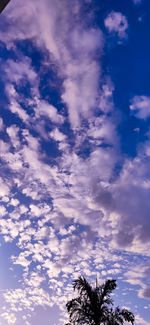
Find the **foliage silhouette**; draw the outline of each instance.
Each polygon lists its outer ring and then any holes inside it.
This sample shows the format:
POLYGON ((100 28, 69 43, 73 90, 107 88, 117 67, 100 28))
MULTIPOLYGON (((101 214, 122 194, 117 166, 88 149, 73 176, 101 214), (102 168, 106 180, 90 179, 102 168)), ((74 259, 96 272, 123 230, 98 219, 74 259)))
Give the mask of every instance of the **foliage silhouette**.
POLYGON ((106 325, 121 325, 127 322, 134 324, 134 317, 133 313, 124 308, 122 310, 118 307, 114 309, 112 308, 113 304, 113 299, 112 301, 111 295, 112 291, 116 288, 116 280, 109 280, 105 281, 105 283, 101 285, 97 285, 94 289, 84 277, 80 277, 73 282, 73 288, 78 291, 79 295, 75 298, 67 302, 66 306, 69 316, 69 323, 65 325, 101 325, 99 324, 106 325))
POLYGON ((8 4, 10 1, 11 0, 0 0, 0 13, 2 13, 2 12, 8 4))

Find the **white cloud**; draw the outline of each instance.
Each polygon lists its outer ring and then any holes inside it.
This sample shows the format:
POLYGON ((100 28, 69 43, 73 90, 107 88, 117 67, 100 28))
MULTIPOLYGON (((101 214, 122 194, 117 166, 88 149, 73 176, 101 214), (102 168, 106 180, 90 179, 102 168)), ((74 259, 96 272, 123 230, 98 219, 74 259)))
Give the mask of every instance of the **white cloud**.
POLYGON ((143 0, 132 0, 135 5, 141 4, 143 0))
POLYGON ((1 232, 4 236, 11 241, 19 235, 25 228, 29 227, 30 223, 30 221, 28 220, 15 221, 10 219, 2 219, 0 224, 1 232))
POLYGON ((137 266, 134 266, 128 270, 125 274, 126 281, 132 285, 137 286, 138 286, 138 297, 141 298, 148 300, 150 299, 150 288, 148 279, 149 279, 150 272, 150 268, 148 263, 143 264, 139 263, 137 266))
POLYGON ((116 132, 116 128, 114 124, 113 126, 112 120, 108 117, 104 115, 103 116, 93 119, 95 120, 90 122, 90 126, 88 130, 87 131, 89 138, 90 136, 90 141, 91 141, 98 144, 106 143, 105 144, 113 145, 117 146, 118 141, 116 132), (99 140, 99 142, 96 142, 96 140, 99 140), (93 140, 94 138, 94 142, 93 140))
POLYGON ((6 215, 7 212, 5 207, 1 205, 0 208, 0 217, 4 217, 2 216, 6 215))
POLYGON ((135 315, 135 320, 137 325, 150 325, 150 322, 146 321, 141 317, 139 316, 141 315, 135 315))
POLYGON ((41 208, 40 208, 37 206, 32 204, 30 205, 31 215, 33 217, 40 217, 41 213, 41 208))
POLYGON ((1 117, 0 119, 0 131, 2 131, 4 127, 3 119, 1 117))
POLYGON ((150 97, 146 96, 142 95, 144 96, 134 96, 131 102, 130 109, 136 117, 142 119, 146 119, 150 117, 150 97))
POLYGON ((32 85, 38 81, 37 76, 31 65, 31 59, 30 61, 29 57, 25 57, 21 56, 21 62, 19 59, 17 62, 13 60, 9 59, 7 60, 7 64, 5 67, 5 72, 9 81, 13 82, 18 84, 21 79, 28 79, 32 85))
POLYGON ((5 300, 13 306, 16 306, 16 311, 23 310, 27 310, 33 311, 35 306, 52 306, 52 302, 48 293, 41 288, 32 288, 28 287, 24 289, 7 290, 4 294, 4 296, 5 300))
POLYGON ((107 80, 107 84, 106 82, 102 87, 102 89, 99 101, 99 105, 100 111, 101 109, 104 113, 108 113, 112 111, 113 109, 113 99, 112 97, 114 88, 112 84, 109 80, 107 80))
POLYGON ((11 142, 14 147, 18 147, 20 144, 20 142, 18 134, 19 128, 15 125, 13 125, 9 127, 6 129, 6 131, 9 136, 11 140, 11 142))
POLYGON ((41 101, 43 100, 39 101, 38 102, 38 106, 36 112, 35 110, 36 117, 44 116, 48 118, 54 123, 58 124, 62 124, 64 121, 64 117, 59 114, 58 113, 57 109, 52 105, 49 104, 45 101, 41 101))
POLYGON ((0 148, 1 156, 2 156, 7 152, 9 152, 10 147, 8 143, 7 143, 2 140, 0 140, 0 148))
POLYGON ((64 87, 65 91, 62 97, 63 101, 64 100, 67 105, 69 112, 70 121, 73 128, 79 127, 82 119, 86 119, 92 116, 94 112, 95 108, 98 104, 97 102, 98 90, 98 82, 100 73, 98 64, 94 61, 90 59, 86 60, 80 62, 80 58, 78 58, 77 62, 73 63, 69 68, 70 70, 66 79, 64 82, 64 87))
POLYGON ((38 229, 38 232, 37 230, 34 237, 36 240, 40 240, 48 238, 49 234, 49 229, 50 228, 46 227, 42 226, 44 227, 38 229))
POLYGON ((6 89, 10 102, 9 108, 12 113, 18 115, 19 117, 22 121, 27 122, 29 117, 25 110, 24 110, 18 102, 17 99, 17 93, 13 85, 9 84, 7 84, 6 87, 6 89))
POLYGON ((36 288, 40 287, 41 283, 45 280, 45 277, 37 273, 33 272, 30 274, 30 278, 25 280, 25 281, 27 285, 27 286, 31 287, 36 288))
POLYGON ((104 23, 105 26, 111 34, 111 32, 118 34, 119 38, 126 38, 127 36, 128 22, 126 16, 125 16, 120 12, 115 12, 113 11, 105 18, 104 23))
POLYGON ((144 286, 144 288, 142 288, 139 292, 139 296, 140 298, 149 299, 150 301, 150 286, 144 286))
POLYGON ((28 210, 28 208, 26 206, 22 205, 19 206, 20 214, 23 214, 27 212, 28 210))
MULTIPOLYGON (((10 33, 0 32, 0 38, 6 41, 7 46, 11 46, 16 40, 33 39, 41 49, 47 49, 50 53, 52 59, 60 70, 60 73, 64 78, 62 99, 67 105, 69 113, 70 122, 73 128, 80 126, 82 119, 86 119, 93 115, 97 104, 100 72, 99 65, 96 61, 97 54, 101 52, 103 45, 103 37, 102 33, 99 29, 89 28, 83 28, 82 24, 76 24, 76 15, 66 1, 61 1, 57 0, 55 4, 51 1, 46 0, 41 2, 37 0, 34 5, 28 0, 25 5, 20 8, 18 0, 15 0, 15 3, 8 7, 7 18, 12 23, 10 33), (20 25, 23 27, 17 31, 20 25), (59 17, 61 11, 61 19, 59 17), (51 19, 48 18, 51 14, 51 19), (72 28, 69 26, 75 26, 72 28)), ((35 72, 29 68, 30 62, 26 57, 24 62, 17 63, 9 60, 7 69, 11 71, 10 75, 13 82, 19 77, 29 73, 29 79, 31 84, 36 83, 36 79, 35 72)), ((45 104, 41 102, 39 105, 39 112, 49 115, 52 120, 56 118, 56 113, 52 107, 43 108, 45 104)), ((23 116, 23 110, 15 109, 13 104, 11 107, 12 111, 19 111, 25 121, 26 116, 23 116)), ((64 119, 58 114, 56 123, 61 123, 64 119)), ((78 2, 78 15, 80 11, 80 5, 78 2)))
POLYGON ((55 128, 54 130, 50 132, 50 137, 52 137, 55 141, 59 141, 59 142, 67 140, 66 139, 66 135, 61 132, 60 132, 58 128, 55 128))
POLYGON ((17 319, 15 315, 16 314, 10 313, 5 312, 5 313, 0 314, 0 316, 4 318, 8 323, 9 324, 15 324, 17 319))
POLYGON ((10 192, 9 186, 8 186, 5 181, 5 184, 3 180, 0 176, 0 195, 1 197, 8 196, 10 192))

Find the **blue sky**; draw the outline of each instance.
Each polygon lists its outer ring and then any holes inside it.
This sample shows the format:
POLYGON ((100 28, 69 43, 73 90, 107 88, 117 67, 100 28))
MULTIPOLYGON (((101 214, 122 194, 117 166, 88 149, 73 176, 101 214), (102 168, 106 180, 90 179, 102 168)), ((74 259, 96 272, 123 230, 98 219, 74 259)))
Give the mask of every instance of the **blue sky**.
POLYGON ((114 297, 116 305, 125 306, 134 312, 136 318, 135 325, 150 325, 149 313, 150 307, 150 170, 150 42, 150 5, 148 0, 105 1, 89 0, 45 0, 27 1, 12 0, 0 16, 0 248, 1 267, 0 272, 0 325, 11 324, 22 325, 64 325, 67 319, 65 304, 72 296, 72 281, 80 275, 84 276, 94 285, 96 276, 100 284, 108 278, 116 278, 118 286, 114 297))

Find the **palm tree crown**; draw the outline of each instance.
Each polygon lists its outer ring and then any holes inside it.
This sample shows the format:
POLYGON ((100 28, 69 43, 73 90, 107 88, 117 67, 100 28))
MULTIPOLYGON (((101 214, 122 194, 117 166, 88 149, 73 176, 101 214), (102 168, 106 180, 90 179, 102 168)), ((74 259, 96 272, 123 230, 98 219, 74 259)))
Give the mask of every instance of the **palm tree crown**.
POLYGON ((68 301, 66 305, 69 316, 70 322, 68 325, 75 325, 79 324, 84 325, 101 325, 99 324, 106 325, 121 325, 125 322, 129 322, 134 325, 134 314, 126 309, 121 310, 118 306, 114 311, 112 307, 113 302, 110 296, 112 292, 116 287, 116 280, 107 280, 103 285, 97 285, 94 289, 84 277, 80 277, 73 282, 73 288, 78 291, 79 295, 78 297, 68 301))

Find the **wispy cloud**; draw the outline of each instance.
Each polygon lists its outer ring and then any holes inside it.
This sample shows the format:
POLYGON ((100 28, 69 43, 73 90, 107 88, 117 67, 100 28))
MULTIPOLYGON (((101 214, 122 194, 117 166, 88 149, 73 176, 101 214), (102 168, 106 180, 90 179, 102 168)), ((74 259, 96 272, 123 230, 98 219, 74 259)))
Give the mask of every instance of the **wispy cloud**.
POLYGON ((132 0, 135 5, 141 4, 143 0, 132 0))

